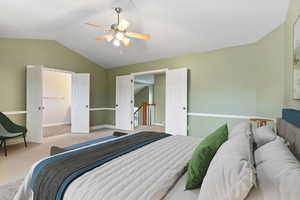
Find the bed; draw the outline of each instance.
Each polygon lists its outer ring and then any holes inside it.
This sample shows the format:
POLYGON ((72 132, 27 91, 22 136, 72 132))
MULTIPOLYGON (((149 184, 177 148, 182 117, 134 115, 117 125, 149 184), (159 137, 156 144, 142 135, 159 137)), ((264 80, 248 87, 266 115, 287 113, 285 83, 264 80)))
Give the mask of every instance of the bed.
MULTIPOLYGON (((201 141, 201 139, 196 137, 176 136, 163 133, 145 132, 141 132, 132 135, 115 138, 106 141, 93 144, 46 158, 38 162, 32 167, 25 180, 14 199, 15 200, 84 200, 102 199, 105 200, 129 200, 142 199, 157 200, 161 199, 166 200, 199 200, 199 195, 200 189, 190 190, 185 190, 186 176, 186 168, 194 150, 201 141)), ((299 159, 300 155, 300 129, 284 119, 277 119, 278 135, 285 139, 289 144, 293 154, 299 159)), ((258 186, 252 189, 246 200, 265 200, 263 188, 259 184, 264 182, 259 177, 264 175, 258 174, 258 186)), ((286 198, 293 200, 293 198, 286 198)))
MULTIPOLYGON (((34 165, 26 177, 23 184, 16 195, 15 200, 48 199, 78 200, 85 199, 95 199, 96 196, 111 200, 116 199, 174 199, 171 195, 167 196, 173 186, 183 174, 194 149, 200 142, 199 138, 180 136, 173 136, 163 133, 141 132, 131 135, 122 137, 91 145, 43 159, 34 165), (103 152, 103 149, 111 149, 96 166, 86 168, 84 163, 89 161, 88 156, 103 152), (65 170, 75 165, 80 166, 71 170, 73 171, 65 170), (83 162, 75 163, 81 155, 83 162), (64 180, 52 178, 60 176, 64 180)), ((101 153, 96 156, 101 156, 101 153)))
POLYGON ((300 110, 288 109, 283 109, 282 114, 282 118, 278 118, 276 121, 276 130, 277 136, 275 140, 266 144, 254 151, 256 165, 257 181, 258 186, 253 188, 246 200, 295 200, 299 199, 300 193, 298 188, 300 183, 300 114, 300 110))

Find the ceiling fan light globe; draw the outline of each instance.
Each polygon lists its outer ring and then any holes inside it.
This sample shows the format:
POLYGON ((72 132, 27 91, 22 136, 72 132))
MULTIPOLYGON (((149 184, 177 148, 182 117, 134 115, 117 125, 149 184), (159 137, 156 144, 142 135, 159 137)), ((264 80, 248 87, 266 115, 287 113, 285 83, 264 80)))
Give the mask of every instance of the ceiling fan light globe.
POLYGON ((123 40, 124 38, 124 33, 122 32, 118 32, 115 34, 115 38, 119 40, 123 40))
POLYGON ((124 37, 123 40, 122 40, 124 45, 127 46, 129 45, 130 41, 130 39, 126 37, 124 37))
POLYGON ((109 35, 105 35, 106 40, 109 42, 111 42, 114 38, 113 34, 107 34, 109 35))
POLYGON ((118 30, 123 31, 124 31, 128 28, 130 24, 127 20, 123 19, 122 19, 118 25, 117 29, 118 27, 118 30))
POLYGON ((120 45, 120 40, 116 39, 114 39, 113 44, 114 46, 119 47, 120 45))

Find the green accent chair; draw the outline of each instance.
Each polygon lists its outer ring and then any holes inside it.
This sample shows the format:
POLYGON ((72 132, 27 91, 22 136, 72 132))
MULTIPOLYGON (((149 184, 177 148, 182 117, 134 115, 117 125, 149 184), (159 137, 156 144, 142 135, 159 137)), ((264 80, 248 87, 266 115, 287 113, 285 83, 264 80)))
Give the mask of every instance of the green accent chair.
POLYGON ((27 129, 24 127, 18 125, 13 122, 5 115, 1 112, 0 113, 0 139, 1 143, 0 145, 0 149, 2 149, 2 145, 4 144, 5 157, 6 155, 7 157, 7 151, 6 140, 22 136, 24 140, 25 147, 27 147, 26 138, 27 129))

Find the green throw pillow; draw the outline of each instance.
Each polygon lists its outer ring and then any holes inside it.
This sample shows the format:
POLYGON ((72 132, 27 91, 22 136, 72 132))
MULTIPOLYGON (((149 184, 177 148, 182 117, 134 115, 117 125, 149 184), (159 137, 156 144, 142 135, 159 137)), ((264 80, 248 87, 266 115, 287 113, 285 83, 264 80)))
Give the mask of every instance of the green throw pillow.
POLYGON ((186 185, 186 189, 193 189, 198 188, 200 187, 208 169, 209 165, 215 154, 219 148, 228 138, 228 130, 227 123, 216 130, 204 139, 197 147, 193 153, 192 158, 189 163, 188 168, 188 173, 186 185))

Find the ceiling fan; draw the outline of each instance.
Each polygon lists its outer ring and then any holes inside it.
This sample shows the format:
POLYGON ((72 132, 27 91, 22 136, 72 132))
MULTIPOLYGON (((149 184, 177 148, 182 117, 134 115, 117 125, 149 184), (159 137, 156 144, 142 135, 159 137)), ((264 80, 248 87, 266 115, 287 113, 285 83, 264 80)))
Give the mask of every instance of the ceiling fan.
POLYGON ((113 45, 117 47, 118 47, 122 44, 126 47, 130 46, 131 42, 130 43, 130 38, 142 39, 143 40, 149 40, 151 35, 147 34, 128 32, 127 30, 130 24, 127 20, 123 19, 120 20, 120 13, 122 12, 122 8, 117 7, 117 8, 113 9, 116 11, 118 20, 116 24, 112 24, 110 28, 106 28, 106 27, 89 23, 85 23, 88 25, 98 28, 100 28, 106 31, 112 31, 112 33, 99 37, 96 38, 96 40, 106 40, 109 42, 113 41, 113 45))

